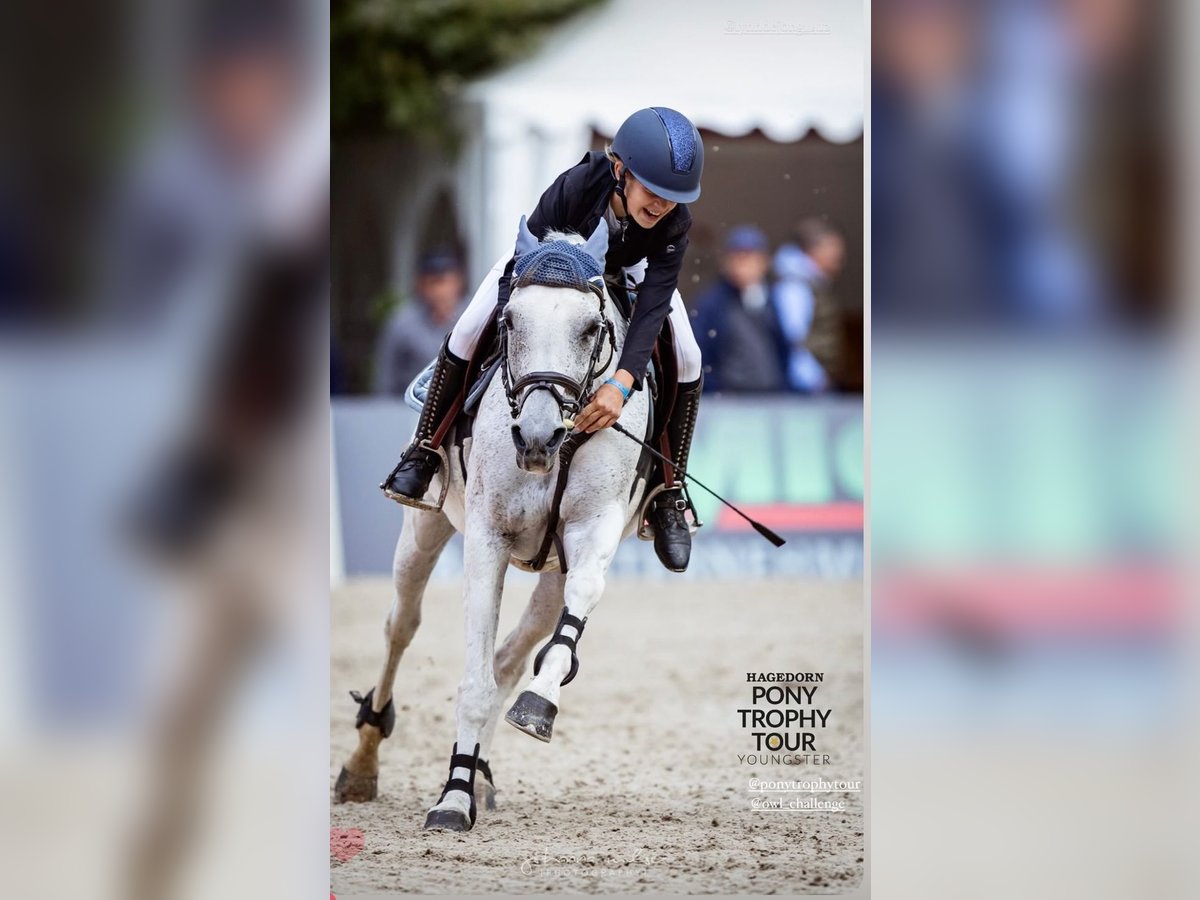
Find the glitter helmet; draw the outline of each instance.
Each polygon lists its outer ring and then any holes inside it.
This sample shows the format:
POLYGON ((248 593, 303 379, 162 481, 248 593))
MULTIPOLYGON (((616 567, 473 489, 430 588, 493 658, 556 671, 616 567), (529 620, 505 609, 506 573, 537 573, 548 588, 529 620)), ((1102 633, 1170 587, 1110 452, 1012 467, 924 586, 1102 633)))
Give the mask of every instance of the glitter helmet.
POLYGON ((688 118, 675 110, 665 107, 653 107, 640 110, 628 117, 618 130, 612 142, 612 150, 624 163, 632 174, 648 189, 666 200, 682 203, 694 202, 700 195, 704 154, 702 141, 696 128, 688 118))

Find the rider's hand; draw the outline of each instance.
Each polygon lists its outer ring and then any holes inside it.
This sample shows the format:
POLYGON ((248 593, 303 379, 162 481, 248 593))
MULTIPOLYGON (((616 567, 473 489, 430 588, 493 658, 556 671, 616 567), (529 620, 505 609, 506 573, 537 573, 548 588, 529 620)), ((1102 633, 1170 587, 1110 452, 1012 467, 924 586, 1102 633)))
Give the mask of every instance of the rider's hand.
MULTIPOLYGON (((595 393, 592 399, 575 421, 575 429, 580 432, 594 432, 610 426, 619 419, 625 403, 625 399, 622 393, 615 385, 605 383, 595 393)), ((632 376, 621 369, 614 377, 627 387, 632 387, 632 376)))

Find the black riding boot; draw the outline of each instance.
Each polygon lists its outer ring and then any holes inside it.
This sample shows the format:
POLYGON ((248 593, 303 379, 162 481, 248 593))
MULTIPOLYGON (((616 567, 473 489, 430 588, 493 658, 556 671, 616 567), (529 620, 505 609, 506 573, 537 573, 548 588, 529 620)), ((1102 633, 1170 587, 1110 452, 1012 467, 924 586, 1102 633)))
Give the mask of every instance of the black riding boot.
MULTIPOLYGON (((690 559, 691 536, 685 512, 688 507, 682 488, 683 476, 676 472, 674 485, 656 495, 649 517, 654 531, 654 546, 658 558, 667 569, 674 572, 686 571, 690 559)), ((667 430, 672 456, 682 470, 686 470, 700 400, 703 378, 680 385, 667 430)))
POLYGON ((415 505, 413 501, 421 501, 428 490, 432 479, 440 467, 441 459, 431 442, 434 435, 452 409, 455 401, 462 391, 468 365, 448 350, 448 337, 440 351, 412 444, 406 449, 399 462, 380 487, 389 498, 406 505, 415 505))

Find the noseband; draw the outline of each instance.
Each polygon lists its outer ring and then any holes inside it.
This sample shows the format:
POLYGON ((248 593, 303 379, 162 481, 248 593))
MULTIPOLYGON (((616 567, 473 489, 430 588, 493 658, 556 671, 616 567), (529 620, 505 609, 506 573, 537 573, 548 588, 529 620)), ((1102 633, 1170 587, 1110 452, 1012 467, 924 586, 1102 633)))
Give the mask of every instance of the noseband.
POLYGON ((503 315, 499 321, 500 357, 500 371, 505 394, 513 420, 518 418, 528 397, 535 391, 546 390, 552 395, 565 420, 574 420, 579 413, 595 379, 606 370, 615 355, 616 347, 613 323, 606 313, 606 294, 602 281, 589 281, 586 286, 597 297, 603 324, 592 347, 585 379, 581 382, 561 372, 549 371, 530 372, 514 380, 509 361, 508 330, 503 315), (599 359, 606 343, 609 347, 608 358, 600 366, 599 359))

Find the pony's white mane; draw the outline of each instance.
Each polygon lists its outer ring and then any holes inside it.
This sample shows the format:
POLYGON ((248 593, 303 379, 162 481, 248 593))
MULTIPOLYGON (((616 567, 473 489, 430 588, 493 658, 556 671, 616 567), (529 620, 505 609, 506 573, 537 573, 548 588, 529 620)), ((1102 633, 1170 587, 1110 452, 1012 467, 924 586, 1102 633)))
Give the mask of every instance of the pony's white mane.
POLYGON ((546 232, 543 243, 547 243, 555 241, 564 241, 568 243, 578 245, 586 243, 586 238, 578 233, 571 231, 566 231, 550 230, 546 232))

